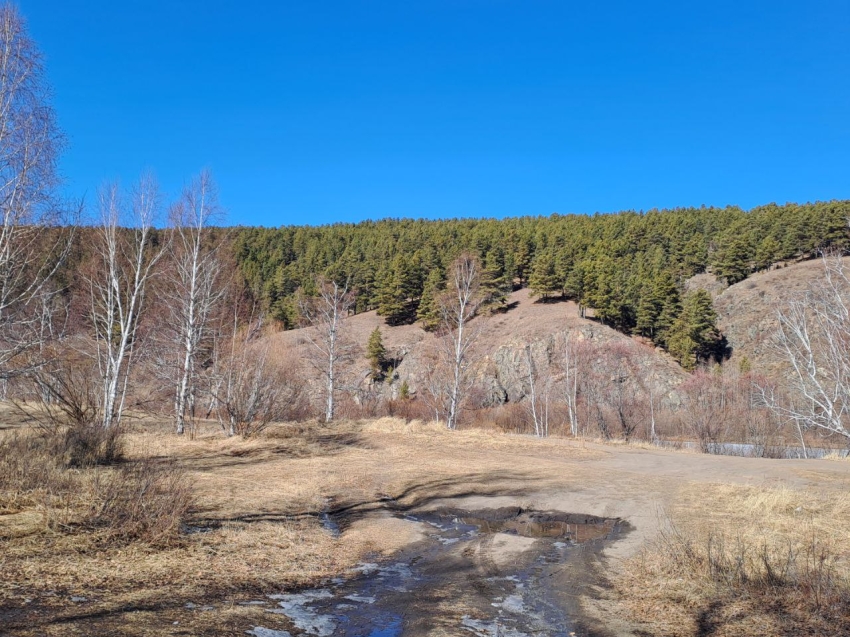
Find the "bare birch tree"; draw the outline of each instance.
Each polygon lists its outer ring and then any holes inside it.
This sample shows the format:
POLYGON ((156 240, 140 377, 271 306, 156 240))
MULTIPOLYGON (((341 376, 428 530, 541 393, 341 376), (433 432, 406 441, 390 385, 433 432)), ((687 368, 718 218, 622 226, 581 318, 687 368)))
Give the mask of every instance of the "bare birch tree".
POLYGON ((535 430, 535 435, 539 437, 548 437, 549 429, 550 403, 553 386, 553 378, 547 363, 543 370, 536 362, 530 345, 526 345, 524 352, 526 365, 526 381, 529 389, 526 398, 526 404, 531 415, 535 430))
POLYGON ((563 384, 565 399, 567 405, 571 436, 576 437, 579 429, 578 408, 578 384, 581 348, 578 340, 571 330, 564 337, 562 366, 563 370, 563 384))
POLYGON ((131 197, 128 211, 117 186, 105 187, 100 193, 101 222, 96 231, 96 247, 99 268, 89 282, 91 294, 91 314, 96 340, 96 355, 101 385, 102 426, 107 429, 120 424, 134 361, 140 318, 144 308, 147 286, 156 266, 163 254, 163 248, 153 244, 154 222, 159 204, 157 187, 152 177, 143 177, 131 197), (122 221, 128 222, 128 227, 122 227, 122 221))
POLYGON ((177 360, 166 368, 170 373, 174 397, 176 433, 183 435, 187 419, 194 425, 196 414, 196 404, 198 397, 198 377, 202 347, 210 340, 211 318, 225 295, 227 287, 222 283, 221 262, 216 248, 209 240, 210 225, 218 212, 217 190, 210 174, 205 170, 185 188, 180 202, 171 209, 172 240, 169 245, 168 291, 167 295, 168 317, 168 354, 177 360))
POLYGON ((316 282, 317 294, 313 297, 302 296, 299 301, 299 306, 303 320, 309 329, 305 330, 305 336, 314 355, 310 358, 313 365, 321 374, 324 386, 325 420, 331 422, 335 415, 335 398, 339 387, 340 365, 352 356, 353 346, 346 337, 345 322, 355 300, 354 294, 349 288, 348 282, 341 284, 334 280, 321 278, 316 282))
POLYGON ((19 365, 12 365, 13 360, 45 339, 43 310, 50 307, 49 283, 70 244, 67 234, 56 227, 59 221, 52 195, 57 184, 56 161, 62 141, 49 100, 49 90, 45 81, 41 54, 27 33, 24 20, 13 5, 3 4, 0 8, 0 377, 6 378, 22 371, 19 365), (45 228, 52 226, 54 231, 45 233, 45 228))
POLYGON ((453 430, 457 428, 460 409, 463 401, 472 383, 473 350, 480 334, 483 322, 470 326, 483 300, 479 290, 480 268, 478 261, 472 254, 462 254, 453 264, 448 274, 448 283, 446 291, 440 300, 441 334, 438 342, 443 365, 447 372, 445 376, 445 384, 442 390, 443 415, 448 429, 453 430))
POLYGON ((791 372, 787 379, 785 396, 779 395, 772 385, 762 388, 762 402, 785 420, 794 423, 800 430, 813 429, 826 433, 840 435, 850 446, 850 331, 850 269, 839 253, 822 255, 824 278, 800 297, 787 302, 778 312, 779 327, 774 344, 790 366, 791 372))

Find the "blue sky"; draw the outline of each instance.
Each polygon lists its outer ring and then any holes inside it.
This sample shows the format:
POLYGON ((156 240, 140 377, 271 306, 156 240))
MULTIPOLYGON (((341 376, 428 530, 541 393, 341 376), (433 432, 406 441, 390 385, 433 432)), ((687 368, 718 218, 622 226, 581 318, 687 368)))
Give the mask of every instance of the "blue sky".
POLYGON ((850 13, 847 2, 569 2, 472 0, 414 2, 351 0, 346 2, 92 1, 81 3, 21 0, 19 5, 46 59, 58 117, 70 143, 61 163, 68 194, 89 198, 106 179, 128 184, 151 168, 170 197, 203 166, 213 170, 231 224, 312 224, 389 217, 501 216, 734 204, 749 208, 760 203, 850 198, 850 13))

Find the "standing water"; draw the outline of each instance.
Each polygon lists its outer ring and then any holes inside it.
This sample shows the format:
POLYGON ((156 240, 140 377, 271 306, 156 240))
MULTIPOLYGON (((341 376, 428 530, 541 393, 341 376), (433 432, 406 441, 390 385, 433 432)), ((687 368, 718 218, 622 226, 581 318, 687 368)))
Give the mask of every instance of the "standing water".
POLYGON ((583 587, 591 582, 597 556, 603 545, 617 537, 623 527, 619 520, 583 515, 506 508, 474 511, 446 509, 402 516, 407 520, 424 525, 427 538, 399 554, 393 562, 360 564, 344 578, 334 579, 321 588, 269 596, 269 612, 287 617, 287 630, 273 630, 260 626, 246 632, 257 637, 295 637, 309 634, 318 637, 391 637, 439 632, 484 637, 517 637, 544 635, 568 637, 593 634, 582 624, 576 599, 583 587))

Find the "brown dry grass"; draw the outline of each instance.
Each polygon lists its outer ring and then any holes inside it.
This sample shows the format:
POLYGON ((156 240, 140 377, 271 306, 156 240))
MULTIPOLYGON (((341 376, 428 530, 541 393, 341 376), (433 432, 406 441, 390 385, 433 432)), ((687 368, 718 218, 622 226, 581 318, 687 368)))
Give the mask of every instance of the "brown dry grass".
POLYGON ((845 454, 838 451, 834 451, 825 455, 822 459, 829 461, 846 462, 850 462, 850 455, 845 454))
MULTIPOLYGON (((362 422, 277 424, 252 439, 224 438, 215 423, 207 423, 193 440, 173 436, 165 422, 137 419, 137 429, 124 438, 124 451, 130 465, 143 461, 177 467, 193 487, 195 504, 187 523, 209 531, 180 535, 178 542, 158 546, 136 540, 108 544, 92 529, 69 530, 44 523, 47 504, 37 498, 20 498, 0 512, 0 620, 13 635, 156 635, 174 632, 196 635, 240 634, 253 625, 285 628, 282 618, 236 603, 341 574, 369 554, 392 554, 418 537, 409 525, 387 515, 387 507, 425 506, 451 496, 496 497, 511 501, 602 515, 625 515, 634 521, 635 530, 612 547, 636 547, 651 534, 651 524, 641 517, 659 501, 683 529, 696 533, 702 528, 727 529, 731 539, 737 527, 752 527, 753 519, 769 518, 777 539, 793 532, 800 500, 819 532, 847 543, 841 525, 833 522, 848 513, 832 496, 848 489, 845 463, 790 463, 716 457, 554 438, 544 440, 480 430, 448 432, 439 424, 388 418, 362 422), (788 478, 787 491, 722 483, 749 481, 750 467, 758 467, 759 475, 788 478), (343 533, 337 538, 322 530, 318 514, 325 509, 337 510, 343 533), (214 605, 213 611, 185 609, 186 602, 214 605), (89 599, 80 605, 69 603, 71 594, 89 599), (800 483, 812 484, 810 492, 798 491, 800 483)), ((651 634, 690 634, 715 585, 686 571, 673 574, 646 558, 610 564, 628 574, 616 582, 620 600, 607 613, 632 605, 632 620, 647 619, 645 608, 656 608, 651 634), (691 632, 662 627, 685 625, 691 632)), ((72 469, 81 483, 110 468, 72 469)), ((78 513, 82 502, 68 504, 68 513, 78 513)), ((732 617, 729 626, 751 628, 732 617)))
MULTIPOLYGON (((0 612, 17 619, 19 634, 62 634, 82 629, 89 634, 110 634, 119 621, 122 634, 159 634, 174 621, 191 622, 193 634, 215 634, 232 619, 244 630, 252 611, 231 602, 314 583, 345 571, 369 554, 389 554, 415 539, 410 529, 383 515, 387 498, 395 498, 402 507, 469 492, 509 492, 515 488, 516 473, 488 473, 486 449, 529 450, 537 447, 535 441, 476 431, 450 433, 437 423, 406 422, 390 418, 364 423, 341 423, 328 426, 315 423, 277 424, 251 439, 225 438, 211 422, 192 439, 170 435, 166 425, 149 419, 123 439, 129 466, 150 463, 176 467, 194 489, 194 505, 189 524, 207 531, 180 535, 180 541, 163 546, 142 542, 107 542, 94 529, 44 523, 45 518, 62 512, 65 523, 92 509, 93 492, 79 486, 96 482, 101 474, 118 468, 72 469, 76 489, 65 489, 66 499, 46 503, 38 498, 19 499, 1 512, 0 526, 3 548, 0 558, 0 612), (318 515, 324 509, 339 510, 346 527, 340 540, 322 530, 318 515), (189 612, 181 607, 187 602, 216 604, 215 612, 189 612), (68 602, 71 595, 86 596, 85 614, 68 602), (21 628, 31 619, 32 630, 21 628), (450 445, 452 454, 439 453, 450 445), (469 462, 457 461, 468 453, 469 462)), ((564 457, 593 457, 598 453, 572 443, 552 441, 553 452, 564 457)))
POLYGON ((624 567, 614 584, 632 616, 654 635, 827 635, 850 634, 850 529, 845 522, 850 518, 850 498, 845 490, 793 489, 786 487, 747 487, 724 484, 685 487, 658 537, 624 567))

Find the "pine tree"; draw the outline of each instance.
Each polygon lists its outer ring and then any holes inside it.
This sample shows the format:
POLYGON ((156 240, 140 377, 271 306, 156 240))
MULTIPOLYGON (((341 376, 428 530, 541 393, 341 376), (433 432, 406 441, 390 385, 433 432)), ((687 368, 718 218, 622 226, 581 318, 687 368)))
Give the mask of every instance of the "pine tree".
POLYGON ((535 259, 532 271, 528 281, 529 287, 534 295, 546 298, 551 295, 562 291, 562 286, 560 281, 558 280, 555 268, 555 260, 550 252, 545 252, 535 259))
MULTIPOLYGON (((672 275, 667 271, 659 273, 653 280, 652 284, 646 295, 651 306, 652 312, 650 333, 645 335, 651 337, 655 343, 663 345, 666 339, 666 334, 672 326, 681 310, 681 302, 678 288, 672 275)), ((637 327, 640 329, 640 322, 637 327)))
POLYGON ((367 345, 367 355, 370 365, 372 378, 375 380, 381 379, 383 372, 383 368, 386 363, 386 350, 383 344, 380 328, 376 327, 370 335, 367 345))
POLYGON ((399 254, 394 260, 391 267, 384 272, 377 294, 377 314, 386 318, 387 325, 399 325, 413 320, 413 310, 417 302, 417 271, 408 259, 399 254))
POLYGON ((681 255, 681 261, 688 275, 696 274, 704 271, 708 261, 708 254, 705 237, 701 234, 694 234, 687 242, 681 255))
POLYGON ((639 334, 646 337, 654 338, 657 318, 660 313, 660 308, 657 303, 655 297, 650 293, 644 293, 640 298, 636 313, 636 329, 639 334))
POLYGON ((527 239, 514 237, 509 243, 516 246, 514 249, 514 259, 515 269, 521 285, 527 285, 533 257, 534 253, 533 247, 527 239))
POLYGON ((778 241, 772 235, 764 238, 759 244, 755 254, 755 266, 757 270, 766 270, 777 260, 781 247, 778 241))
POLYGON ((444 276, 441 270, 435 268, 430 271, 424 285, 424 287, 417 311, 417 319, 421 321, 423 329, 427 331, 434 331, 439 327, 441 319, 439 311, 438 298, 444 287, 444 276))
POLYGON ((508 282, 505 271, 504 255, 491 249, 485 257, 480 286, 481 292, 484 299, 483 309, 494 312, 504 308, 507 303, 507 299, 511 287, 508 282))
POLYGON ((749 274, 751 270, 750 263, 754 255, 750 235, 745 223, 740 223, 734 225, 721 235, 718 248, 712 261, 714 271, 716 276, 725 278, 727 282, 731 285, 744 280, 749 274))
POLYGON ((385 267, 379 274, 376 283, 376 289, 375 298, 377 315, 385 317, 387 324, 395 324, 399 316, 403 315, 405 306, 402 289, 399 283, 399 278, 397 272, 391 267, 385 267))
POLYGON ((714 309, 710 294, 706 290, 698 289, 686 295, 683 302, 681 313, 671 328, 668 340, 668 350, 680 363, 686 370, 693 370, 699 362, 716 357, 721 335, 716 325, 717 315, 714 309))

